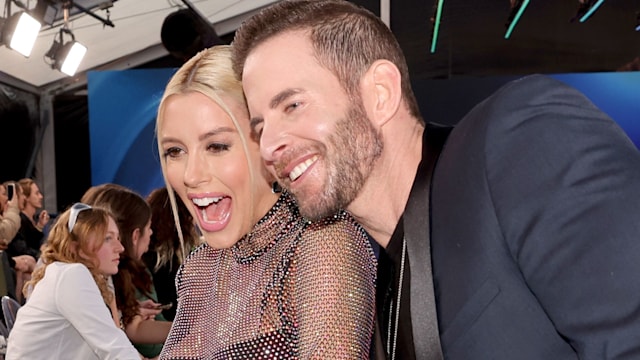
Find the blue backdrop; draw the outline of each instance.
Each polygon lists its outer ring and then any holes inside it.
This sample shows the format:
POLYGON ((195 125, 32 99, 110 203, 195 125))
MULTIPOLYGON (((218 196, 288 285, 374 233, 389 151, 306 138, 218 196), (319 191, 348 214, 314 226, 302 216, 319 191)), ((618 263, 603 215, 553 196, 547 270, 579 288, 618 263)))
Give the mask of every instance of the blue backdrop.
MULTIPOLYGON (((156 111, 166 83, 176 69, 144 69, 138 70, 93 72, 88 73, 90 146, 92 185, 111 182, 126 186, 145 196, 153 189, 164 185, 162 178, 154 134, 156 111)), ((599 107, 620 124, 636 145, 640 148, 640 72, 619 72, 613 73, 560 74, 551 76, 579 89, 599 107)), ((413 84, 426 120, 454 124, 475 105, 503 84, 516 77, 488 77, 484 78, 457 78, 445 80, 423 80, 413 84)))
POLYGON ((575 87, 584 93, 592 102, 606 113, 618 123, 627 133, 636 146, 640 148, 640 72, 620 72, 616 73, 563 74, 554 75, 551 76, 575 87))
POLYGON ((89 121, 92 185, 110 182, 126 186, 145 196, 158 187, 164 186, 155 138, 155 120, 159 103, 166 84, 176 69, 144 69, 137 70, 88 72, 89 121))

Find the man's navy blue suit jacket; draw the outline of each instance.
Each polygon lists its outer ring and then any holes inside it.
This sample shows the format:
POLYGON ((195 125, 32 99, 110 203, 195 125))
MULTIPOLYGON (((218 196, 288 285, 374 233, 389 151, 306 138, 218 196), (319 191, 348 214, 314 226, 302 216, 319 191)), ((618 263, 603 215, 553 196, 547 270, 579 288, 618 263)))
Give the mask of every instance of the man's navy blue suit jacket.
MULTIPOLYGON (((445 359, 503 359, 508 360, 545 359, 640 359, 640 154, 621 128, 574 89, 550 78, 535 75, 510 83, 473 109, 452 131, 436 166, 431 191, 431 254, 439 331, 445 359)), ((412 294, 423 282, 422 275, 412 267, 430 254, 409 252, 412 294)), ((416 315, 422 311, 423 299, 411 297, 414 338, 421 336, 421 322, 416 315)), ((421 218, 405 219, 405 226, 424 226, 427 213, 421 218)))

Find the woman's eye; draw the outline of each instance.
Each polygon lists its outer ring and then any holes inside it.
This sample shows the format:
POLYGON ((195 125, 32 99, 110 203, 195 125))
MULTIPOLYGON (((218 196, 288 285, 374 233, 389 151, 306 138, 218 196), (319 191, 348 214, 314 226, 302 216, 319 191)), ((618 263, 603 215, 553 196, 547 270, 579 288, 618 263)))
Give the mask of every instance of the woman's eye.
POLYGON ((183 152, 180 148, 176 147, 172 147, 167 149, 166 149, 164 153, 164 157, 176 158, 177 157, 183 152))
POLYGON ((213 143, 209 145, 208 145, 207 149, 212 152, 216 153, 226 151, 231 147, 227 144, 219 143, 213 143))

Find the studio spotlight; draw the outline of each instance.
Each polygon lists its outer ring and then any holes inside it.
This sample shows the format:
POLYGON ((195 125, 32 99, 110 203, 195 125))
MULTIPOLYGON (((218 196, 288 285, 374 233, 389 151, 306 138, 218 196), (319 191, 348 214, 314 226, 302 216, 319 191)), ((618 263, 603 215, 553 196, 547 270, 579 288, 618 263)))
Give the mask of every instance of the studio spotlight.
POLYGON ((635 31, 639 31, 640 33, 640 12, 637 13, 636 22, 635 31))
POLYGON ((24 11, 19 11, 11 16, 7 19, 0 18, 0 44, 3 44, 12 49, 27 57, 30 55, 41 27, 40 22, 26 12, 24 11))
POLYGON ((506 24, 507 28, 504 38, 509 39, 514 29, 521 17, 529 3, 529 0, 511 0, 511 10, 506 24))
POLYGON ((87 48, 75 40, 75 37, 71 31, 66 28, 61 28, 59 34, 59 41, 55 40, 45 56, 46 57, 52 60, 51 67, 59 70, 66 75, 73 76, 76 72, 82 59, 86 55, 87 48), (64 44, 63 36, 65 33, 71 36, 71 40, 64 44))
POLYGON ((580 4, 576 16, 571 20, 579 19, 579 22, 583 23, 590 17, 591 17, 596 10, 601 6, 604 0, 579 0, 580 4))

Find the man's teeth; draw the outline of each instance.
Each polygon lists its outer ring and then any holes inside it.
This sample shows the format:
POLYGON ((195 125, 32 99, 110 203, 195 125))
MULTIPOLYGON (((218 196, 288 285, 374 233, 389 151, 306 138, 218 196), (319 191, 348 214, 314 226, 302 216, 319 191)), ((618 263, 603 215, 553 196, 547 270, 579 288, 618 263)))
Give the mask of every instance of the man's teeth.
POLYGON ((213 203, 215 203, 219 202, 222 198, 223 197, 206 197, 204 198, 194 198, 192 199, 193 203, 200 207, 205 207, 213 203))
POLYGON ((291 181, 294 181, 304 173, 308 168, 311 165, 318 159, 318 156, 312 156, 314 157, 308 159, 304 162, 298 165, 290 172, 289 177, 291 181))

